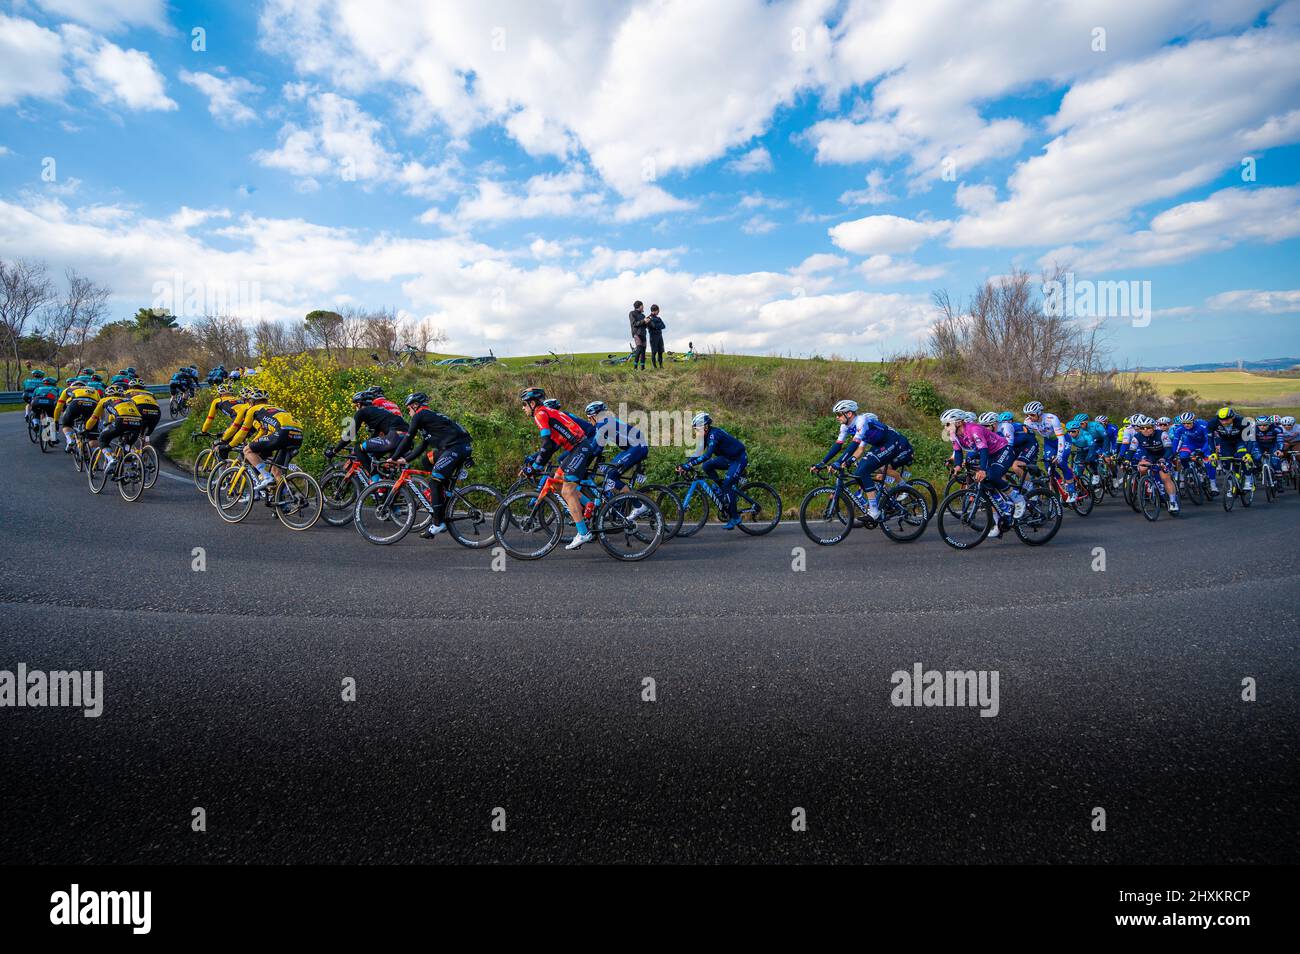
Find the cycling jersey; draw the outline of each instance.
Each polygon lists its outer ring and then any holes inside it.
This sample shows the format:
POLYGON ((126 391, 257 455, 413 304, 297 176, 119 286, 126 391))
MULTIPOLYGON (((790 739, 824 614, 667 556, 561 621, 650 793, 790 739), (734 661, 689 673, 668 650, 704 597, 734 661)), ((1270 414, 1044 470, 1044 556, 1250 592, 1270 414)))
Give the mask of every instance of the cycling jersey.
POLYGON ((1118 438, 1120 428, 1116 425, 1108 422, 1105 426, 1105 433, 1106 437, 1105 446, 1105 453, 1110 454, 1114 454, 1117 448, 1118 438))
POLYGON ((374 436, 386 435, 400 431, 405 432, 409 430, 409 425, 401 416, 374 404, 368 404, 358 409, 354 416, 354 433, 360 435, 363 424, 374 436))
POLYGON ((234 396, 218 397, 210 403, 201 431, 205 432, 209 431, 218 411, 225 415, 233 422, 235 415, 235 408, 240 406, 241 402, 234 396))
POLYGON ((594 441, 595 427, 564 412, 538 404, 532 413, 542 439, 541 449, 531 459, 543 467, 558 448, 568 451, 561 463, 567 479, 580 479, 598 449, 594 441), (582 451, 582 455, 574 456, 575 451, 582 451))
POLYGON ((1018 456, 1022 456, 1024 452, 1032 448, 1035 452, 1038 446, 1035 434, 1022 423, 1011 421, 1000 422, 996 432, 1010 443, 1018 456))
POLYGON ((745 445, 738 439, 719 427, 710 426, 702 447, 700 454, 688 458, 686 462, 687 466, 695 466, 710 458, 720 458, 731 461, 738 460, 747 456, 745 445))
POLYGON ((1078 437, 1070 437, 1071 449, 1080 463, 1086 463, 1097 458, 1101 452, 1101 446, 1094 433, 1086 428, 1081 428, 1078 437))
POLYGON ((1258 427, 1256 433, 1256 442, 1261 452, 1270 453, 1279 449, 1282 433, 1280 427, 1272 424, 1258 427))
POLYGON ((24 401, 29 401, 32 392, 36 388, 42 385, 44 381, 44 377, 31 377, 33 378, 24 379, 22 383, 22 388, 24 401))
POLYGON ((143 412, 147 409, 159 410, 156 398, 149 391, 138 388, 129 388, 125 393, 139 409, 143 412))
POLYGON ((980 469, 988 471, 990 455, 998 455, 1011 446, 1009 441, 1002 435, 994 432, 976 423, 960 423, 954 429, 952 442, 954 449, 954 465, 960 465, 966 455, 978 456, 980 469))
POLYGON ((243 418, 256 406, 244 401, 235 404, 231 410, 231 422, 219 438, 220 443, 228 445, 232 444, 234 436, 239 432, 243 425, 243 418))
POLYGON ((139 425, 144 422, 137 406, 128 398, 118 395, 103 397, 95 407, 85 426, 87 431, 92 431, 102 422, 106 427, 111 424, 139 425))
POLYGON ((402 457, 409 462, 417 459, 431 449, 441 450, 458 445, 470 445, 471 441, 470 435, 460 424, 446 416, 427 407, 421 407, 411 418, 409 431, 393 450, 393 458, 402 457), (422 442, 418 449, 408 454, 417 433, 421 436, 422 442))
POLYGON ((1135 434, 1132 446, 1139 457, 1153 461, 1162 461, 1168 457, 1172 450, 1172 444, 1167 432, 1156 429, 1148 435, 1139 430, 1135 434))
POLYGON ((1227 418, 1216 418, 1210 422, 1208 430, 1211 436, 1218 440, 1219 444, 1229 444, 1234 447, 1241 438, 1244 428, 1243 418, 1239 415, 1235 414, 1227 418))
POLYGON ((241 417, 240 428, 229 443, 240 443, 253 431, 257 439, 264 439, 285 430, 301 433, 301 427, 291 414, 283 409, 269 404, 248 405, 241 417))
POLYGON ((32 390, 31 403, 34 409, 38 409, 38 405, 47 415, 56 405, 62 390, 56 385, 43 383, 32 390))
POLYGON ((1059 462, 1064 463, 1068 457, 1070 441, 1059 418, 1054 414, 1043 412, 1035 422, 1025 421, 1025 426, 1043 438, 1043 449, 1045 457, 1055 456, 1059 462))
POLYGON ((829 463, 832 458, 842 451, 846 453, 850 452, 852 448, 845 448, 846 441, 857 441, 856 433, 864 429, 867 422, 867 414, 863 412, 856 415, 848 422, 840 425, 839 431, 835 441, 821 461, 823 465, 829 463))
POLYGON ((384 397, 373 398, 372 404, 400 417, 402 416, 402 409, 393 401, 384 397))
POLYGON ((1181 423, 1171 428, 1169 432, 1174 453, 1186 456, 1194 453, 1207 454, 1212 451, 1212 443, 1209 435, 1204 427, 1195 422, 1188 425, 1181 423))
POLYGON ((602 450, 609 447, 619 448, 620 452, 600 468, 605 477, 605 488, 611 491, 622 487, 621 475, 645 459, 648 454, 648 443, 639 428, 625 422, 613 415, 609 414, 597 422, 594 440, 602 450))

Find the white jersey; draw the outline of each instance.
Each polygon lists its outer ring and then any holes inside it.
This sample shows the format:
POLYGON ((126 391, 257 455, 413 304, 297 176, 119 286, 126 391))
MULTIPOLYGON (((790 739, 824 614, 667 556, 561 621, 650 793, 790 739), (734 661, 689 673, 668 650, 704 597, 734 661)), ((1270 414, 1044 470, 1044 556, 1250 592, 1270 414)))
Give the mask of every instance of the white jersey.
POLYGON ((860 441, 871 423, 867 412, 856 414, 850 422, 841 425, 837 438, 837 443, 843 444, 848 440, 860 441))
POLYGON ((1040 435, 1046 440, 1053 440, 1064 436, 1065 432, 1062 423, 1056 415, 1044 411, 1039 417, 1039 421, 1033 422, 1026 419, 1023 424, 1031 430, 1040 435))

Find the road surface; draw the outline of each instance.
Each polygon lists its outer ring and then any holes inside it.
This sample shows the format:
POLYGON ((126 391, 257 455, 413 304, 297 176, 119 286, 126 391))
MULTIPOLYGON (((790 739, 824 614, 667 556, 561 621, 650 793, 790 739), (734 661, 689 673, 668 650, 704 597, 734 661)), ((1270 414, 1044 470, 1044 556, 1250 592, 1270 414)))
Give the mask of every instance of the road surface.
POLYGON ((99 719, 58 708, 0 708, 0 858, 12 862, 784 862, 1293 863, 1300 859, 1300 808, 1299 497, 1225 514, 1217 505, 1151 524, 1111 500, 1085 520, 1071 515, 1047 548, 992 541, 967 554, 948 549, 932 529, 916 544, 893 545, 878 532, 856 532, 838 548, 812 547, 794 523, 756 540, 709 528, 694 539, 670 542, 642 565, 617 565, 595 546, 493 571, 491 554, 415 539, 375 548, 347 527, 292 534, 257 508, 244 525, 226 526, 184 480, 164 478, 135 505, 108 491, 96 498, 62 453, 38 454, 13 413, 0 416, 3 546, 0 557, 1 669, 102 670, 105 702, 99 719), (998 672, 998 715, 971 708, 893 706, 892 673, 924 669, 998 672), (205 809, 206 832, 192 831, 193 809, 205 809), (1257 701, 1241 700, 1246 678, 1257 681, 1257 701), (356 701, 342 701, 344 679, 356 680, 356 701), (1093 831, 1094 809, 1105 809, 1105 831, 1093 831), (806 832, 791 829, 796 808, 806 815, 806 832), (206 569, 193 570, 195 547, 204 549, 206 569), (643 701, 645 679, 654 679, 655 701, 643 701))

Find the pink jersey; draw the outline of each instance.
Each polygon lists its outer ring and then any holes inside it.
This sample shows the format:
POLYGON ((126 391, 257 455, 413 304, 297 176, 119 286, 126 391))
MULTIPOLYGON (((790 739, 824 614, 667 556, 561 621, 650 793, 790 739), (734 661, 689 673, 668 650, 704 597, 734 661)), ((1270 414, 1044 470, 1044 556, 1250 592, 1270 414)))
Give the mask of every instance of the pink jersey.
POLYGON ((998 453, 1008 446, 1008 440, 1001 435, 990 430, 981 425, 973 423, 964 423, 957 426, 954 430, 953 446, 955 450, 986 450, 990 455, 998 453))

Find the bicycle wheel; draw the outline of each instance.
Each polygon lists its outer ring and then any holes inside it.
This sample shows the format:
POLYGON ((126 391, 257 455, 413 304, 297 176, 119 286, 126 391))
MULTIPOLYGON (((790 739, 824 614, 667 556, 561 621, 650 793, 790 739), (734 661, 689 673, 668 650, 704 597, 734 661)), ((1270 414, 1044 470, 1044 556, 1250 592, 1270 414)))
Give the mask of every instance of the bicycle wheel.
POLYGON ((37 445, 40 441, 40 430, 39 421, 34 417, 27 418, 27 432, 30 442, 37 445))
POLYGON ((617 494, 604 502, 596 512, 592 529, 601 545, 610 556, 622 562, 637 562, 652 555, 664 539, 663 516, 651 498, 637 491, 626 491, 617 494))
POLYGON ((382 480, 368 485, 358 496, 354 509, 353 522, 358 532, 368 541, 377 545, 389 545, 402 539, 409 531, 414 523, 416 514, 421 508, 414 492, 407 485, 394 494, 395 481, 391 480, 382 480))
POLYGON ((682 523, 676 535, 690 537, 699 531, 708 521, 710 513, 710 499, 702 484, 697 485, 696 481, 685 481, 671 484, 670 488, 682 504, 682 523))
POLYGON ((1276 490, 1271 465, 1266 461, 1261 473, 1261 480, 1264 486, 1266 499, 1269 503, 1275 500, 1276 494, 1276 490))
POLYGON ((108 470, 106 456, 101 448, 96 448, 92 451, 90 460, 87 466, 87 473, 89 488, 93 494, 100 494, 108 480, 108 470))
POLYGON ((536 490, 526 490, 507 496, 502 502, 493 519, 495 540, 513 559, 534 560, 546 556, 559 543, 564 524, 560 506, 551 495, 539 498, 536 490))
POLYGON ((424 478, 418 475, 414 475, 409 479, 413 492, 423 497, 425 503, 429 504, 430 509, 421 506, 416 513, 411 529, 418 533, 426 529, 432 522, 433 516, 431 511, 432 501, 432 491, 430 483, 424 478))
POLYGON ((1221 492, 1221 501, 1225 512, 1230 512, 1234 507, 1239 488, 1234 474, 1228 469, 1220 470, 1221 492))
POLYGON ((842 542, 850 533, 855 522, 854 517, 857 512, 854 502, 846 492, 836 490, 834 485, 816 488, 804 496, 800 508, 800 525, 810 540, 821 546, 830 546, 842 542))
POLYGON ((1139 479, 1135 471, 1129 471, 1125 477, 1124 490, 1125 500, 1134 512, 1140 512, 1140 508, 1138 500, 1138 489, 1139 479))
POLYGON ((466 548, 479 549, 492 545, 495 540, 493 518, 502 501, 500 493, 493 487, 483 484, 473 484, 456 488, 447 504, 446 525, 453 540, 466 548))
POLYGON ((138 451, 143 465, 144 475, 144 489, 152 489, 157 483, 159 472, 160 460, 156 448, 150 444, 146 444, 138 451))
POLYGON ((778 492, 769 484, 762 482, 746 482, 743 487, 736 488, 736 511, 741 520, 739 527, 741 531, 752 536, 764 535, 772 531, 779 523, 782 512, 782 503, 778 492))
POLYGON ((1045 544, 1053 538, 1059 530, 1063 519, 1063 510, 1058 499, 1039 490, 1024 492, 1026 507, 1024 514, 1014 525, 1014 529, 1021 542, 1031 546, 1037 546, 1045 544))
POLYGON ((1248 508, 1252 505, 1255 492, 1255 485, 1253 480, 1249 488, 1245 487, 1244 479, 1238 486, 1239 490, 1240 501, 1244 509, 1248 508))
POLYGON ((320 482, 323 501, 323 519, 331 526, 340 527, 352 522, 357 500, 365 484, 355 476, 348 477, 342 468, 335 468, 325 473, 320 482))
POLYGON ((207 498, 211 506, 217 507, 217 490, 221 477, 236 465, 232 461, 224 460, 217 463, 209 474, 205 492, 207 498))
POLYGON ((908 486, 902 486, 881 492, 880 503, 882 514, 879 524, 885 535, 894 542, 912 542, 924 533, 932 512, 922 493, 908 486))
POLYGON ((1196 506, 1200 506, 1205 498, 1205 488, 1202 482, 1202 477, 1194 465, 1182 469, 1183 481, 1182 493, 1196 506))
POLYGON ((228 523, 237 523, 243 520, 251 511, 256 495, 254 488, 254 471, 246 464, 226 468, 217 481, 215 497, 217 511, 222 520, 228 523))
POLYGON ((1095 498, 1091 487, 1086 482, 1082 475, 1076 474, 1075 484, 1076 494, 1075 503, 1069 506, 1081 517, 1089 516, 1095 505, 1095 498))
POLYGON ((35 442, 42 453, 48 453, 49 448, 53 445, 47 441, 45 430, 41 422, 37 420, 36 425, 36 438, 35 442))
POLYGON ((293 471, 288 473, 277 483, 273 499, 273 511, 281 522, 289 529, 296 531, 304 531, 315 525, 323 510, 322 491, 313 477, 304 471, 293 471))
POLYGON ((133 450, 128 452, 121 462, 118 474, 118 489, 123 499, 129 502, 137 501, 145 488, 145 472, 144 465, 139 452, 133 450))
POLYGON ((1138 496, 1141 514, 1149 521, 1153 522, 1158 520, 1162 507, 1162 498, 1160 490, 1160 479, 1148 473, 1142 480, 1138 492, 1138 496))
POLYGON ((681 501, 669 486, 654 484, 648 484, 640 487, 641 492, 650 497, 663 515, 664 525, 664 539, 668 540, 677 535, 682 525, 684 516, 681 501))
POLYGON ((206 493, 207 480, 212 470, 221 459, 210 446, 201 451, 196 457, 192 466, 192 477, 196 490, 206 493))
POLYGON ((984 540, 992 529, 994 518, 991 503, 983 493, 972 490, 961 489, 951 493, 941 502, 938 512, 938 530, 945 543, 958 550, 972 549, 984 540))
POLYGON ((904 486, 907 486, 921 492, 927 505, 928 514, 934 514, 937 508, 939 498, 934 487, 929 481, 919 478, 910 478, 904 482, 904 486))
POLYGON ((84 472, 87 464, 87 461, 83 445, 80 439, 74 439, 73 445, 73 449, 70 455, 72 457, 74 467, 78 473, 84 472))

